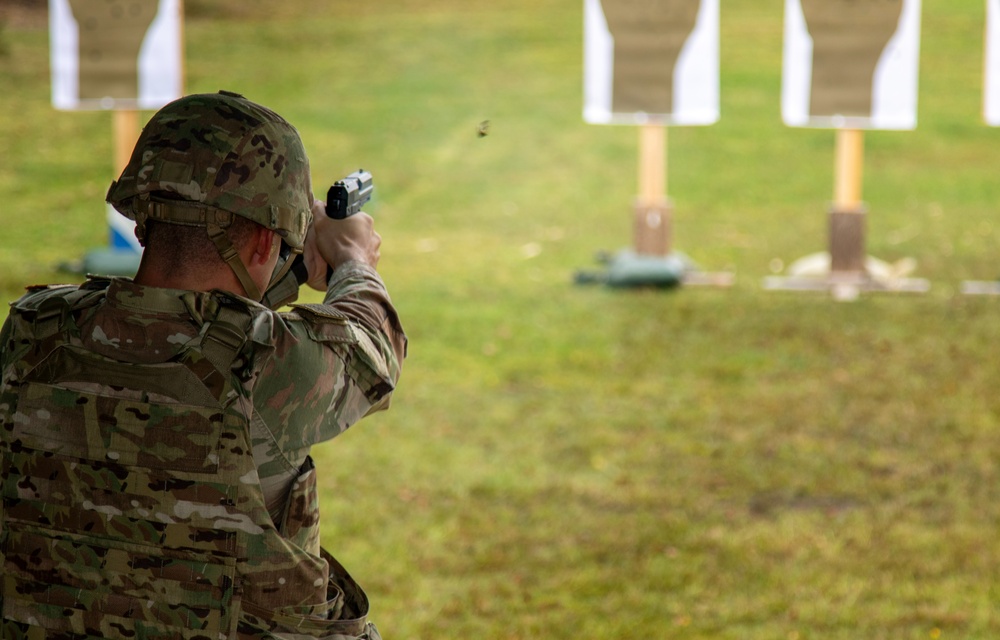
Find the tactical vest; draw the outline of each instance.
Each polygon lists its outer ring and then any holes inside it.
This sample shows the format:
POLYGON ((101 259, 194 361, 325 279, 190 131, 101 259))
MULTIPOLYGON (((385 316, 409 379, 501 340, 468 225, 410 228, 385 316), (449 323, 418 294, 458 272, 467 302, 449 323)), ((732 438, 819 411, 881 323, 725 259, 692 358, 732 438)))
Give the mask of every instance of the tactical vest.
POLYGON ((169 361, 155 364, 123 363, 83 349, 78 327, 103 299, 108 281, 92 281, 80 288, 54 288, 29 294, 11 308, 11 344, 33 344, 33 350, 8 373, 0 392, 0 547, 3 565, 0 598, 2 637, 247 639, 251 638, 379 638, 374 626, 367 622, 368 602, 363 590, 320 545, 315 470, 308 464, 294 485, 284 520, 275 525, 266 509, 253 458, 249 429, 256 365, 246 334, 256 311, 238 298, 222 298, 217 312, 202 325, 200 335, 169 361))

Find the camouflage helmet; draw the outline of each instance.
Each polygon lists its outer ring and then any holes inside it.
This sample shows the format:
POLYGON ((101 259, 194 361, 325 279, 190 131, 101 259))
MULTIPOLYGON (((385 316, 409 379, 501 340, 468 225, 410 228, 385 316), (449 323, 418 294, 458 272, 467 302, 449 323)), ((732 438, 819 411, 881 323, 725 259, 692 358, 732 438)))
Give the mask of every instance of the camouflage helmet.
POLYGON ((137 235, 143 241, 146 218, 202 227, 213 223, 226 227, 231 217, 219 211, 242 216, 278 233, 292 248, 301 249, 311 217, 311 188, 308 159, 297 130, 278 114, 235 93, 222 91, 215 94, 190 95, 170 103, 154 114, 141 133, 128 164, 117 181, 112 183, 106 199, 119 212, 137 222, 137 235))

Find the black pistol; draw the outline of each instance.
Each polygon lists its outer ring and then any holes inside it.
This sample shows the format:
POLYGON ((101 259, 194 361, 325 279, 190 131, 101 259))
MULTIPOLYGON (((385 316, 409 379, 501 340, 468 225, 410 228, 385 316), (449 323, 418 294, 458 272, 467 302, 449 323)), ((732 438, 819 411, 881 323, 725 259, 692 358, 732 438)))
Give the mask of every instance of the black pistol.
MULTIPOLYGON (((370 172, 360 169, 330 186, 328 191, 326 207, 327 215, 335 219, 344 219, 359 212, 370 199, 373 191, 373 180, 370 172)), ((277 308, 293 298, 298 287, 308 280, 308 271, 304 261, 304 255, 300 253, 293 258, 293 263, 290 269, 295 277, 295 289, 278 291, 279 287, 272 286, 265 294, 265 304, 271 308, 277 308)), ((291 247, 282 242, 280 256, 282 264, 291 257, 291 247)), ((328 267, 327 274, 328 282, 333 272, 332 267, 328 267)))
POLYGON ((370 172, 361 169, 336 182, 328 190, 326 208, 328 216, 335 219, 344 219, 359 212, 364 205, 370 200, 373 190, 373 180, 370 172))

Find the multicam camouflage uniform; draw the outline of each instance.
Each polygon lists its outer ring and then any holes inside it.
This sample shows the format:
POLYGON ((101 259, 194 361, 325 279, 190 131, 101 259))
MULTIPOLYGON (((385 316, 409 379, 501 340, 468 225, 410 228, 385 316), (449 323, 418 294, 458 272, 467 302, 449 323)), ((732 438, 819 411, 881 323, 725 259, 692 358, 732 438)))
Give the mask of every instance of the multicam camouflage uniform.
POLYGON ((15 303, 0 336, 0 548, 3 562, 0 601, 3 638, 353 638, 377 638, 364 591, 320 545, 316 473, 308 454, 311 445, 334 437, 369 412, 387 407, 405 352, 405 337, 377 272, 351 261, 334 271, 324 302, 278 313, 246 298, 220 291, 196 292, 142 286, 125 279, 90 279, 82 286, 36 287, 15 303))

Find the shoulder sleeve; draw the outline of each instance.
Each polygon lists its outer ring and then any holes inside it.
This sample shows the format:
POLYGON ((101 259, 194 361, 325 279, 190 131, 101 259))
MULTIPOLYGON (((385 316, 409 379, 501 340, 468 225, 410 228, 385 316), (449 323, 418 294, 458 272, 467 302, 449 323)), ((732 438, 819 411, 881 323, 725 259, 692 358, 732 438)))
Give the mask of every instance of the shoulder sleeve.
POLYGON ((399 376, 402 362, 406 357, 407 340, 397 313, 381 278, 375 269, 358 262, 349 262, 340 266, 332 275, 323 304, 292 306, 295 310, 305 317, 311 317, 314 326, 346 323, 354 329, 361 347, 373 366, 394 384, 399 376))
POLYGON ((323 303, 294 305, 291 312, 278 314, 272 335, 273 354, 261 370, 254 395, 259 414, 286 452, 309 446, 336 436, 366 415, 387 407, 399 376, 406 349, 406 339, 380 277, 374 270, 360 264, 348 263, 335 272, 323 303))
POLYGON ((353 316, 371 331, 389 333, 391 339, 398 341, 393 347, 400 362, 405 358, 406 339, 396 311, 383 282, 377 271, 369 266, 356 262, 348 262, 338 268, 331 277, 324 305, 335 308, 340 312, 353 316))

